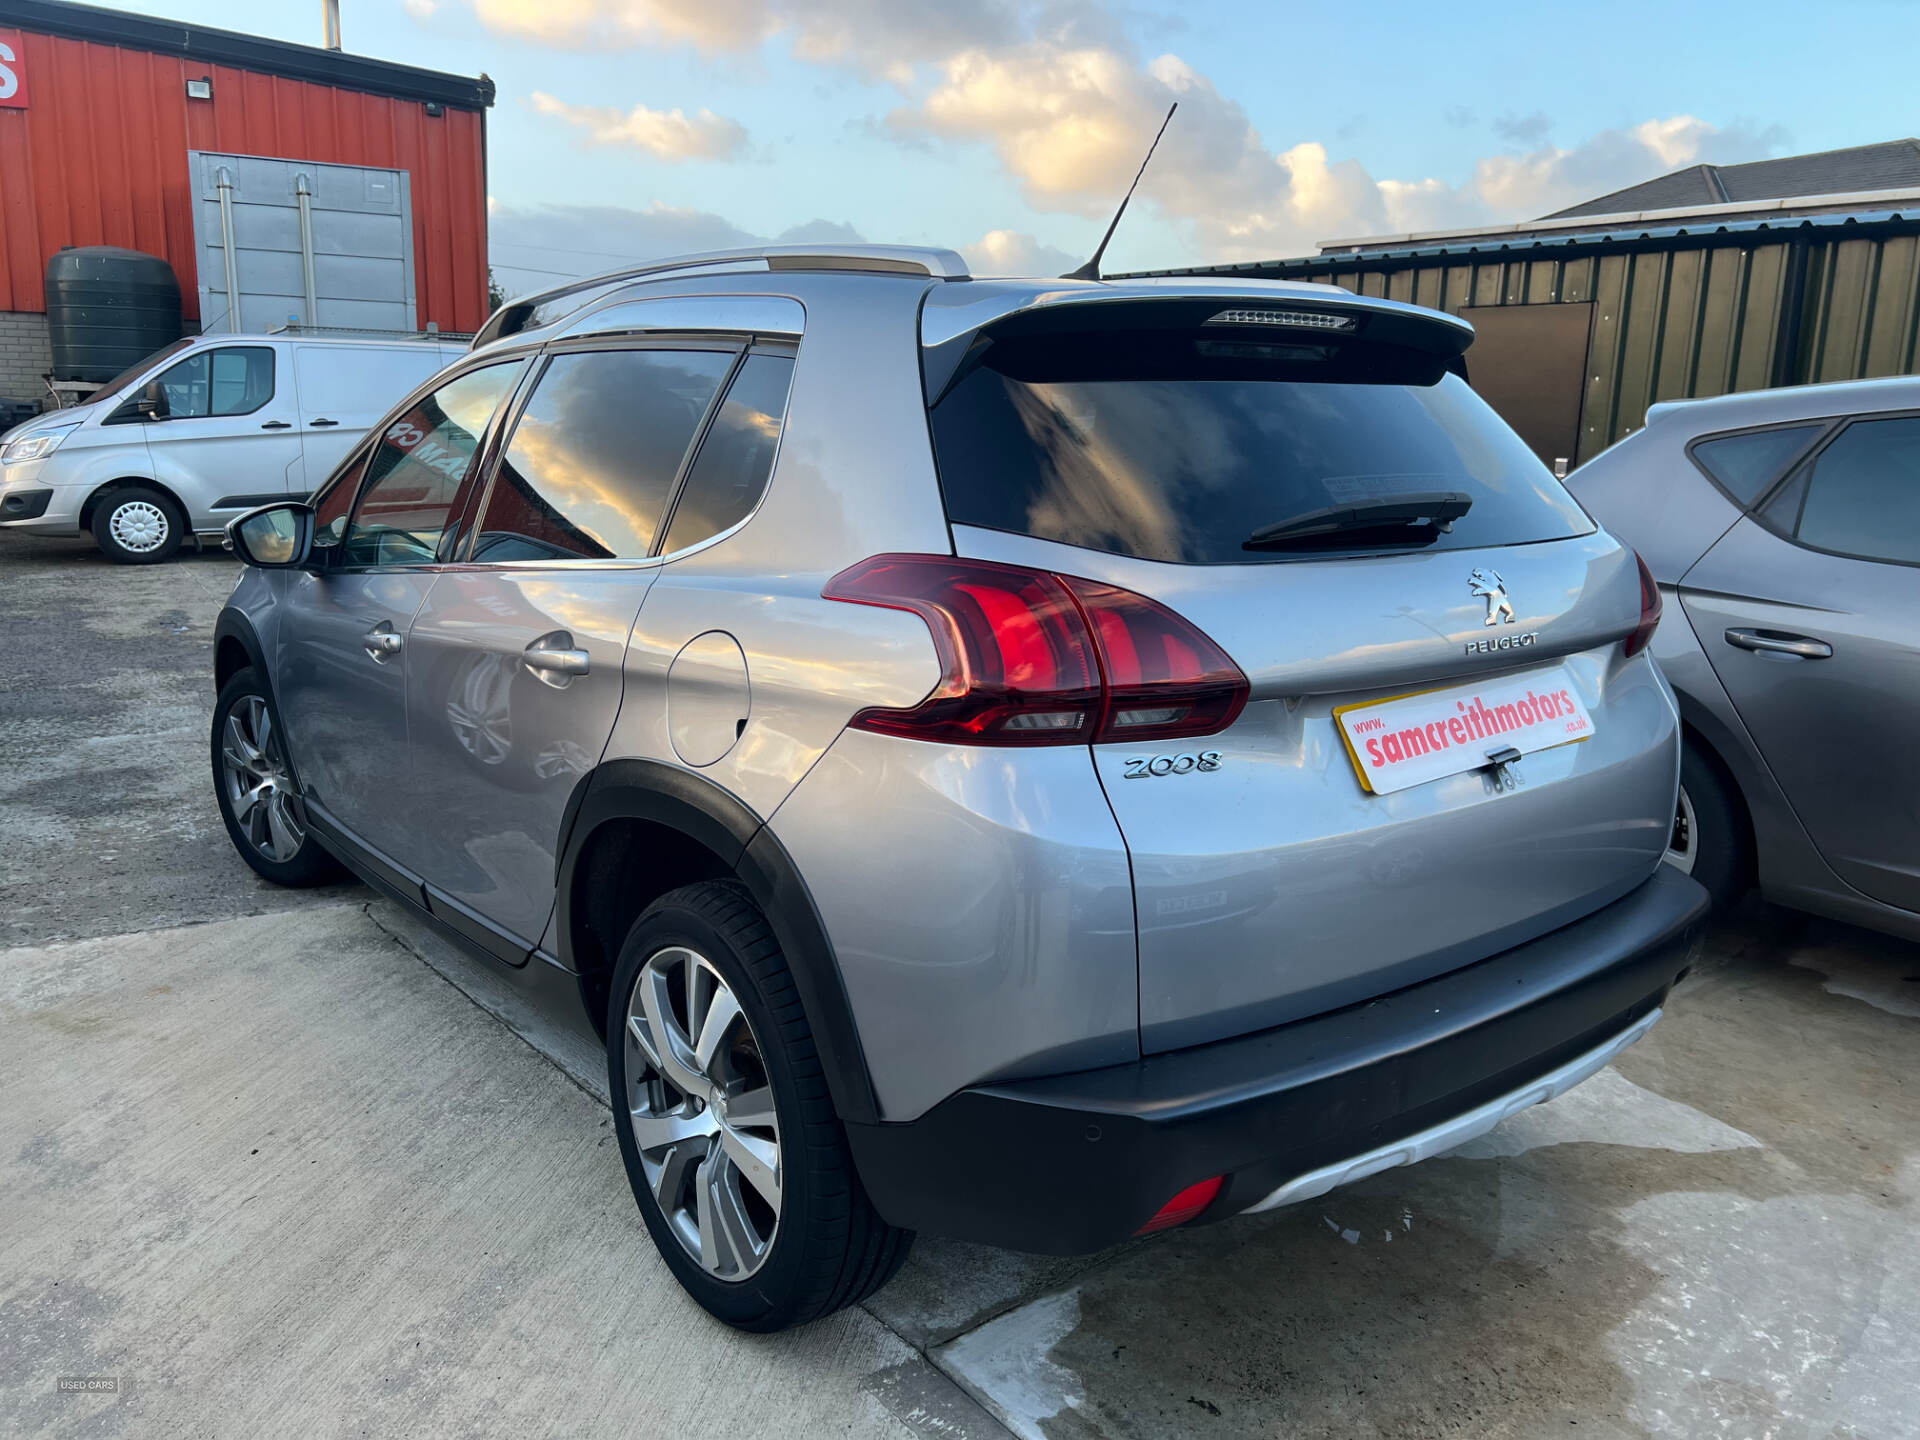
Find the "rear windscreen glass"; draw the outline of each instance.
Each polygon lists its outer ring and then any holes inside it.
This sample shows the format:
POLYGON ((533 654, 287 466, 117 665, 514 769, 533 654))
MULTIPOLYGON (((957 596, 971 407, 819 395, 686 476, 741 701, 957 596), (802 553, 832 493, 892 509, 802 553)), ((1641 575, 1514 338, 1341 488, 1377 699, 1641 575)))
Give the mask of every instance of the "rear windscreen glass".
POLYGON ((1432 529, 1416 548, 1453 549, 1551 540, 1589 533, 1592 522, 1527 447, 1464 382, 1428 357, 1356 344, 1241 344, 1183 332, 983 345, 932 407, 932 433, 949 520, 1142 559, 1198 564, 1279 562, 1337 551, 1379 553, 1375 536, 1343 538, 1310 550, 1244 548, 1253 532, 1311 511, 1424 492, 1460 492, 1472 498, 1472 509, 1447 531, 1432 529))

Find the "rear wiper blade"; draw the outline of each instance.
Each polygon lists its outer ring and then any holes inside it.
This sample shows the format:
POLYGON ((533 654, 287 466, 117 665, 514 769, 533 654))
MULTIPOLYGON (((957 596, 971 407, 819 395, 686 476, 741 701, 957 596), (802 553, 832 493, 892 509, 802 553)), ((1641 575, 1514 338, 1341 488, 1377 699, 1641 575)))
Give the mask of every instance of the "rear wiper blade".
POLYGON ((1458 490, 1405 493, 1308 511, 1257 529, 1243 541, 1243 549, 1279 548, 1351 531, 1387 532, 1381 539, 1399 538, 1408 543, 1424 543, 1451 528, 1453 522, 1466 515, 1474 503, 1471 496, 1458 490), (1395 537, 1396 529, 1407 533, 1395 537))

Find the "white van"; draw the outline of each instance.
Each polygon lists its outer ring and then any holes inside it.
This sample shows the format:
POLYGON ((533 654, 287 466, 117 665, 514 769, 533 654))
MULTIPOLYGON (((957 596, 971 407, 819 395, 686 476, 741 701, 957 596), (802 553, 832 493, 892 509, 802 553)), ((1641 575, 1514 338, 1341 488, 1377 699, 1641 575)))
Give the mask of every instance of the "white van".
POLYGON ((365 431, 410 389, 466 350, 463 341, 439 337, 350 338, 291 333, 267 335, 216 334, 185 338, 156 353, 101 388, 90 403, 41 415, 0 436, 0 526, 44 533, 91 533, 107 556, 124 563, 152 563, 169 558, 189 533, 216 534, 239 513, 271 501, 305 497, 323 481, 365 431))

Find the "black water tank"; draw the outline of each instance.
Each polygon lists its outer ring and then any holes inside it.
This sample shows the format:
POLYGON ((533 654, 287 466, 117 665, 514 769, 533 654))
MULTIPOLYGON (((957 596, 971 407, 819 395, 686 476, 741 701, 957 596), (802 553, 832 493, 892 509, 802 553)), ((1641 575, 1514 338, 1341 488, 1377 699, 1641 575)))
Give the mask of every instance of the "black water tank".
POLYGON ((160 258, 130 249, 99 246, 62 248, 48 263, 45 290, 55 380, 106 382, 182 335, 180 288, 171 267, 160 258))

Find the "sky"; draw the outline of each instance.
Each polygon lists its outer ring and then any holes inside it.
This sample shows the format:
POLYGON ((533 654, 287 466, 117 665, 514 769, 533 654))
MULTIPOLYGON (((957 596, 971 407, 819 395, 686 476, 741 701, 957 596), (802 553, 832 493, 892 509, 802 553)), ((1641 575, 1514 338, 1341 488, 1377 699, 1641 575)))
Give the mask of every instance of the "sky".
MULTIPOLYGON (((1106 257, 1109 271, 1312 254, 1323 239, 1507 222, 1536 216, 1693 163, 1731 163, 1920 134, 1911 59, 1920 52, 1920 4, 1910 0, 1765 0, 1528 6, 1213 0, 1144 5, 1104 0, 340 0, 347 51, 495 80, 499 96, 488 123, 491 262, 510 295, 630 261, 770 239, 938 244, 962 251, 976 273, 1060 273, 1090 254, 1170 103, 1181 106, 1106 257)), ((320 0, 254 0, 240 13, 251 33, 318 44, 320 0)), ((242 25, 230 0, 119 0, 122 8, 233 29, 242 25)))

